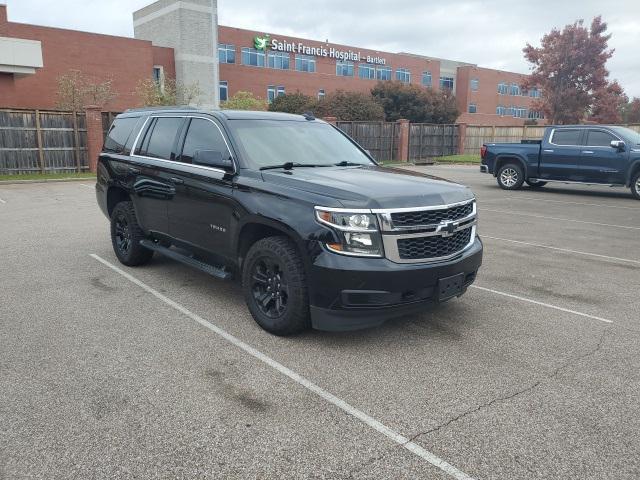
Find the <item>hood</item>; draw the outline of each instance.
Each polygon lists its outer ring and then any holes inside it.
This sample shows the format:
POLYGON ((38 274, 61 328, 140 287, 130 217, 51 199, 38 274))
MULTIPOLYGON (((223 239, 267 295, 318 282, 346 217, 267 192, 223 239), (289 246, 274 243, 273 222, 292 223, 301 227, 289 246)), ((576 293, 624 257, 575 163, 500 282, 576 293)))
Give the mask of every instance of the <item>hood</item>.
POLYGON ((264 181, 332 198, 343 204, 345 208, 397 208, 431 206, 454 203, 473 198, 473 193, 466 187, 441 178, 402 169, 387 168, 378 166, 363 166, 361 167, 306 167, 289 170, 272 170, 263 172, 264 181))

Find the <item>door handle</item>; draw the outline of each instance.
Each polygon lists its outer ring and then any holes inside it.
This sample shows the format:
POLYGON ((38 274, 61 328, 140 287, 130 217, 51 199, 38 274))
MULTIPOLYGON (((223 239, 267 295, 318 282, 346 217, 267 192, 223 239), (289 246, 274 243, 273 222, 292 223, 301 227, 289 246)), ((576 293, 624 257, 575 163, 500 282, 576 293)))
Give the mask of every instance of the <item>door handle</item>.
POLYGON ((581 152, 584 154, 593 154, 594 152, 589 150, 585 150, 581 152))
POLYGON ((139 169, 138 168, 130 167, 129 168, 129 173, 136 175, 141 173, 139 169))
POLYGON ((179 185, 184 184, 184 180, 180 178, 175 177, 171 177, 170 180, 173 184, 179 185))
POLYGON ((543 152, 548 153, 552 153, 555 151, 552 149, 544 149, 543 152))

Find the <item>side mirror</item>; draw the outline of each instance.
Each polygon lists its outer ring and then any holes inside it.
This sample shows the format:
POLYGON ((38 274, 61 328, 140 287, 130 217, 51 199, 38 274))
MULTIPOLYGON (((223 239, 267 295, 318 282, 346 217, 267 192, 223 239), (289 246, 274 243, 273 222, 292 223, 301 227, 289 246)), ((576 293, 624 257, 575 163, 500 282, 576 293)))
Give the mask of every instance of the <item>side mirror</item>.
POLYGON ((228 156, 224 156, 222 152, 213 150, 198 150, 194 152, 193 160, 193 164, 222 169, 226 171, 233 171, 234 168, 232 160, 228 156))
POLYGON ((618 140, 613 140, 615 141, 611 141, 610 146, 615 149, 619 151, 624 151, 625 149, 625 145, 624 141, 618 140))

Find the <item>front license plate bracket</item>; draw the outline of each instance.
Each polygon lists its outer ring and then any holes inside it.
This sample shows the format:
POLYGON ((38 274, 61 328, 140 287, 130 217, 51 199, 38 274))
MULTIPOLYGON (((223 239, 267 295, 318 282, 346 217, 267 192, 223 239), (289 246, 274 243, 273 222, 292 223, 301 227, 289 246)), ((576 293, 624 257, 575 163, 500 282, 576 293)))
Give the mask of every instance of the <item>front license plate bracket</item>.
POLYGON ((438 300, 443 301, 459 295, 462 293, 464 280, 464 272, 456 275, 439 279, 438 282, 438 300))

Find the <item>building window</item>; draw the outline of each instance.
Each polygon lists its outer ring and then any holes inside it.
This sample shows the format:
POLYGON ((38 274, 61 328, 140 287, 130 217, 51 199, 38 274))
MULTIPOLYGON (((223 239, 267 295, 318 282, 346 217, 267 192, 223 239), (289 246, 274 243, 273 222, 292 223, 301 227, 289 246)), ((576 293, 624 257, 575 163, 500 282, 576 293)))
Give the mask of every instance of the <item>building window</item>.
POLYGON ((476 78, 470 80, 470 88, 472 92, 478 91, 479 85, 479 80, 476 78))
POLYGON ((518 84, 514 83, 512 83, 510 87, 510 94, 513 96, 520 96, 520 87, 518 84))
POLYGON ((252 48, 244 47, 242 49, 242 64, 252 66, 265 67, 265 53, 252 48))
POLYGON ((515 106, 513 107, 512 108, 512 113, 514 117, 519 118, 527 118, 527 109, 523 107, 519 107, 515 106))
POLYGON ((337 61, 336 66, 336 75, 339 76, 353 76, 354 74, 354 64, 349 62, 339 61, 337 61))
POLYGON ((277 96, 281 96, 285 95, 285 87, 283 86, 278 86, 277 89, 277 96))
POLYGON ((372 79, 372 80, 376 78, 376 73, 375 66, 370 64, 359 64, 358 67, 358 72, 359 78, 364 79, 372 79))
POLYGON ((308 72, 312 73, 316 71, 316 60, 314 57, 305 55, 295 55, 295 69, 298 71, 308 72))
POLYGON ((279 69, 283 69, 288 70, 289 68, 290 58, 288 53, 282 52, 272 52, 270 51, 267 56, 267 64, 269 68, 279 69))
POLYGON ((325 90, 323 89, 319 89, 318 92, 317 97, 319 101, 323 100, 325 97, 325 90))
POLYGON ((529 110, 528 113, 528 118, 531 119, 543 119, 544 117, 543 113, 539 111, 531 110, 529 110))
POLYGON ((153 66, 152 77, 155 84, 159 86, 160 90, 164 93, 164 86, 165 88, 164 79, 164 70, 163 66, 153 66))
POLYGON ((541 96, 540 92, 537 87, 534 87, 528 91, 529 97, 538 98, 541 96))
POLYGON ((422 72, 421 80, 421 84, 426 87, 432 87, 432 76, 430 71, 426 71, 422 72))
POLYGON ((506 83, 502 82, 498 84, 498 94, 505 95, 509 94, 508 93, 508 86, 506 83))
POLYGON ((453 91, 454 87, 454 78, 452 77, 442 77, 441 75, 440 80, 440 89, 442 90, 446 90, 453 91))
POLYGON ((477 105, 474 103, 470 103, 468 106, 468 113, 477 113, 477 105))
POLYGON ((391 80, 392 78, 392 70, 390 67, 386 66, 380 66, 382 67, 377 67, 376 72, 376 77, 377 79, 382 81, 391 80))
POLYGON ((220 101, 227 101, 228 99, 228 82, 226 81, 220 81, 219 84, 219 97, 220 101))
POLYGON ((410 83, 411 81, 411 74, 409 70, 405 68, 398 68, 396 71, 396 80, 398 80, 405 83, 410 83))
POLYGON ((267 88, 267 99, 268 103, 271 103, 277 96, 281 96, 285 95, 285 87, 283 86, 279 86, 269 85, 267 88))
POLYGON ((235 46, 230 44, 219 44, 218 49, 219 63, 223 63, 234 64, 235 62, 235 46))
POLYGON ((506 109, 504 106, 500 105, 498 105, 496 109, 496 114, 500 116, 504 116, 506 113, 506 109))

